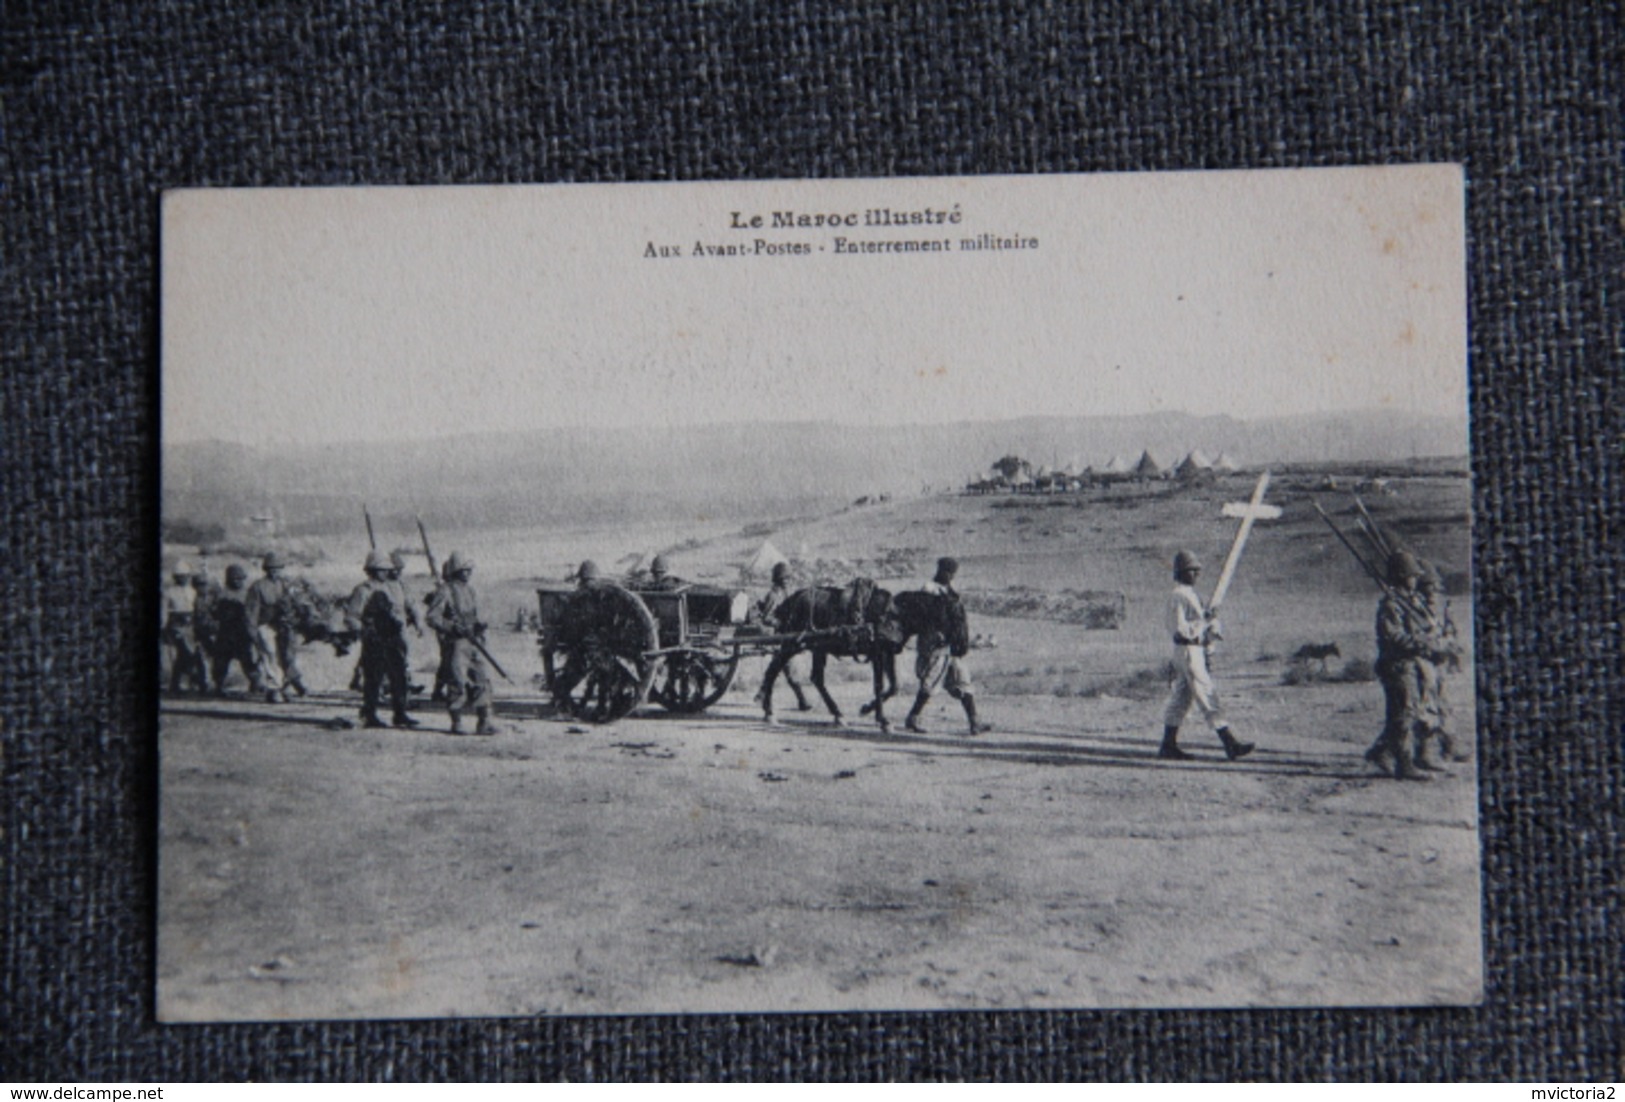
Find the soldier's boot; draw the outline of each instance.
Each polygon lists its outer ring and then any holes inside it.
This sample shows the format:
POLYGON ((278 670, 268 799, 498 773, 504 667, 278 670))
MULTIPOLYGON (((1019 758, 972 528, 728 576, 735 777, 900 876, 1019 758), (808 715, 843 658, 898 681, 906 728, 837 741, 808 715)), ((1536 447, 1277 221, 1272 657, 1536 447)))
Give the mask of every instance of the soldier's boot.
POLYGON ((411 729, 420 726, 419 722, 404 711, 397 711, 392 718, 391 725, 396 728, 407 729, 411 729))
POLYGON ((462 735, 465 733, 462 725, 462 714, 460 710, 453 709, 449 711, 450 721, 450 734, 455 735, 462 735))
POLYGON ((282 691, 274 688, 269 688, 265 694, 267 703, 276 704, 286 703, 286 697, 282 691))
POLYGON ((369 710, 363 710, 361 716, 364 728, 375 729, 384 728, 388 726, 380 718, 375 711, 369 710))
POLYGON ((293 680, 290 684, 295 694, 300 697, 305 697, 309 695, 306 687, 302 680, 293 680))
POLYGON ((979 720, 973 694, 967 693, 960 698, 967 718, 969 735, 974 736, 991 731, 991 725, 979 720))
POLYGON ((1414 763, 1418 769, 1428 772, 1435 772, 1444 773, 1449 772, 1433 760, 1429 751, 1429 740, 1426 736, 1418 738, 1414 758, 1414 763))
POLYGON ((802 687, 798 684, 793 684, 792 689, 796 698, 797 702, 798 711, 807 712, 812 710, 812 705, 807 699, 802 687))
POLYGON ((1429 781, 1430 778, 1427 773, 1420 770, 1410 756, 1406 755, 1403 751, 1396 751, 1395 757, 1394 775, 1396 779, 1416 781, 1429 781))
POLYGON ((1365 760, 1374 766, 1385 775, 1394 775, 1396 762, 1394 753, 1381 739, 1373 745, 1364 753, 1365 760))
POLYGON ((364 688, 363 681, 362 667, 359 661, 355 666, 349 686, 349 690, 353 692, 362 692, 364 688))
POLYGON ((1469 757, 1467 753, 1457 749, 1453 736, 1441 730, 1437 735, 1439 743, 1440 755, 1443 759, 1453 762, 1460 763, 1468 761, 1469 757))
POLYGON ((496 732, 496 727, 491 723, 489 708, 476 708, 477 726, 474 734, 482 736, 493 736, 496 732))
POLYGON ((1191 760, 1193 756, 1179 747, 1177 741, 1179 728, 1175 726, 1165 726, 1162 741, 1158 751, 1158 758, 1166 760, 1191 760))
POLYGON ((921 715, 929 700, 929 693, 921 692, 917 694, 913 705, 905 720, 905 728, 911 732, 924 734, 926 730, 920 720, 921 715))
POLYGON ((1223 745, 1227 759, 1233 761, 1238 760, 1253 752, 1256 747, 1254 743, 1243 741, 1236 738, 1228 726, 1217 728, 1217 733, 1223 745))

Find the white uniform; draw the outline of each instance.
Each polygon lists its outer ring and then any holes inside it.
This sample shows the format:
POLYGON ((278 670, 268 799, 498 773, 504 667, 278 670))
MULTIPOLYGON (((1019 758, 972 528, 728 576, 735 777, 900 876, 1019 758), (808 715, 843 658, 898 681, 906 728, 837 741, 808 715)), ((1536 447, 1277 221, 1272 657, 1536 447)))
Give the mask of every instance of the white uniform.
POLYGON ((1193 702, 1215 731, 1226 725, 1213 681, 1207 667, 1205 643, 1209 622, 1201 599, 1192 586, 1180 583, 1172 592, 1166 610, 1165 625, 1174 648, 1171 692, 1164 715, 1164 727, 1180 727, 1193 702))

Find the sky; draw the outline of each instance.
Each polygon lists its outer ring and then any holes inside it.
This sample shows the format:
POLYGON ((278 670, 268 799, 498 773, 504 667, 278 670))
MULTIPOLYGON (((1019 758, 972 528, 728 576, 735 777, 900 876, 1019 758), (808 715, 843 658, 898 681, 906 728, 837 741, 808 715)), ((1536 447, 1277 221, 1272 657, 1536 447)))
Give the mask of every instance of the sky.
POLYGON ((1466 419, 1467 393, 1462 175, 1454 166, 1113 175, 510 187, 190 190, 167 194, 162 216, 162 399, 164 441, 224 440, 259 446, 440 437, 490 431, 817 420, 881 425, 1174 411, 1246 418, 1387 408, 1466 419), (945 252, 842 251, 905 242, 946 242, 945 252), (921 224, 863 225, 869 210, 920 217, 921 224), (1023 247, 966 250, 986 235, 1023 247), (747 255, 709 256, 713 247, 740 248, 747 255))

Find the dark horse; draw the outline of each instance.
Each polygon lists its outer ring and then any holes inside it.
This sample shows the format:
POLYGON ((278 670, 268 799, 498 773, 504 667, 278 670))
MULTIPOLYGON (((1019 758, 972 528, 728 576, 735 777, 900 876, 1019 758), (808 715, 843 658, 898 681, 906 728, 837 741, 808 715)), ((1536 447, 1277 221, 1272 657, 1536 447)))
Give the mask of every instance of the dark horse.
POLYGON ((806 651, 812 655, 811 680, 837 725, 844 721, 839 708, 826 689, 824 675, 829 657, 848 657, 871 663, 874 695, 861 714, 873 712, 882 731, 890 728, 882 707, 897 692, 896 659, 910 637, 938 630, 951 640, 967 639, 963 610, 957 601, 921 592, 905 592, 895 596, 861 577, 846 587, 817 587, 796 591, 776 612, 777 633, 796 636, 785 641, 770 662, 764 678, 761 696, 767 721, 773 722, 772 692, 777 678, 795 655, 806 651))

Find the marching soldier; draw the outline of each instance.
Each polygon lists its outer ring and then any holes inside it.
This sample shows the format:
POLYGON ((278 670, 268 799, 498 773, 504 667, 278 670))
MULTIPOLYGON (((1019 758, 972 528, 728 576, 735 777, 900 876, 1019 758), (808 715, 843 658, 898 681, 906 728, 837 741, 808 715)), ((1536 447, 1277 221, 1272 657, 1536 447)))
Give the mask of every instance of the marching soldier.
MULTIPOLYGON (((968 650, 968 640, 961 620, 956 631, 950 631, 948 621, 918 635, 916 669, 919 685, 915 701, 905 721, 905 728, 916 733, 926 733, 919 718, 936 688, 941 687, 960 702, 966 714, 969 735, 988 732, 992 728, 978 719, 973 686, 963 660, 968 650)), ((962 617, 963 612, 959 597, 952 584, 958 569, 957 561, 950 557, 939 558, 933 580, 922 587, 922 591, 945 599, 950 604, 946 618, 962 617)))
POLYGON ((430 594, 425 603, 426 620, 435 631, 440 657, 430 698, 431 703, 445 703, 448 698, 448 689, 452 679, 451 664, 453 640, 449 635, 435 627, 434 606, 444 598, 447 586, 450 582, 450 559, 442 564, 435 590, 430 594))
POLYGON ((271 703, 286 702, 285 690, 289 688, 302 697, 307 693, 297 661, 297 644, 294 627, 297 612, 294 586, 285 578, 286 560, 274 550, 265 556, 261 565, 265 574, 248 588, 245 607, 250 626, 254 632, 260 667, 260 678, 265 687, 267 701, 271 703))
POLYGON ((1234 761, 1246 756, 1256 748, 1255 744, 1237 739, 1223 715, 1207 663, 1208 648, 1217 637, 1216 622, 1194 587, 1202 568, 1194 553, 1181 549, 1174 558, 1175 587, 1167 605, 1165 624, 1174 646, 1172 687, 1164 714, 1164 733, 1157 757, 1167 760, 1190 760, 1192 756, 1177 745, 1179 729, 1193 703, 1219 737, 1228 760, 1234 761))
POLYGON ((1431 655, 1417 659, 1420 726, 1417 734, 1416 765, 1423 770, 1439 769, 1430 756, 1430 743, 1436 741, 1441 759, 1457 762, 1468 761, 1467 754, 1458 752, 1451 728, 1453 713, 1445 683, 1446 674, 1459 671, 1461 650, 1457 632, 1444 591, 1442 576, 1434 564, 1424 563, 1417 584, 1417 593, 1424 610, 1429 614, 1439 648, 1431 655))
POLYGON ((367 728, 385 727, 377 713, 386 684, 392 711, 392 725, 398 728, 415 728, 419 723, 408 715, 407 642, 404 631, 409 625, 421 631, 416 610, 398 579, 399 572, 384 552, 373 550, 365 561, 366 580, 353 591, 345 609, 345 620, 350 629, 359 631, 362 645, 363 697, 361 716, 367 728))
POLYGON ((200 692, 207 692, 207 676, 194 631, 196 592, 191 583, 193 572, 189 564, 180 561, 172 572, 172 583, 163 590, 164 614, 161 635, 164 656, 168 670, 168 690, 173 693, 182 692, 187 680, 200 692))
POLYGON ((1422 665, 1444 654, 1416 585, 1423 572, 1415 555, 1403 550, 1392 553, 1387 563, 1388 587, 1378 606, 1376 621, 1377 659, 1375 668, 1383 686, 1385 703, 1384 725, 1377 739, 1364 755, 1368 761, 1398 779, 1427 780, 1417 763, 1417 741, 1423 726, 1423 688, 1428 676, 1422 665))
POLYGON ((446 654, 447 678, 446 696, 453 735, 463 735, 462 719, 465 712, 472 710, 477 718, 475 735, 491 735, 496 732, 490 721, 490 678, 485 659, 476 643, 483 643, 487 626, 480 616, 476 594, 470 582, 474 561, 454 552, 443 567, 444 584, 433 593, 427 608, 427 622, 443 642, 446 654))
MULTIPOLYGON (((790 568, 787 562, 777 562, 772 569, 772 587, 756 605, 756 618, 770 634, 776 631, 778 610, 792 594, 789 583, 790 568)), ((793 674, 791 661, 782 666, 782 675, 796 697, 798 710, 805 712, 812 710, 807 700, 802 685, 793 674)), ((755 695, 755 703, 764 703, 767 690, 765 685, 755 695)))
POLYGON ((211 610, 215 643, 211 656, 212 678, 217 693, 223 693, 231 662, 237 662, 248 681, 250 694, 258 695, 265 691, 256 655, 255 634, 247 613, 247 569, 235 563, 226 568, 224 587, 217 592, 211 610))
MULTIPOLYGON (((205 693, 211 688, 209 683, 213 662, 213 657, 218 650, 219 642, 216 607, 221 591, 210 576, 206 566, 199 566, 193 575, 191 584, 195 594, 193 627, 198 650, 198 667, 203 676, 205 693)), ((217 683, 211 687, 218 689, 217 683)))

